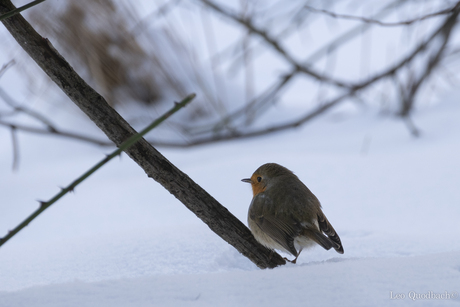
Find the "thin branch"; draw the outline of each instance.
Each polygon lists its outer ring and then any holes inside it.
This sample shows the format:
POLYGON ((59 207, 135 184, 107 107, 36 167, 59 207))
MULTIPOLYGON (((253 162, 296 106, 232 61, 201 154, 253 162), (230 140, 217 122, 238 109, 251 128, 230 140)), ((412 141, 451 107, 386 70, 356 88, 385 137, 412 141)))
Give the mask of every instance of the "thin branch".
POLYGON ((12 146, 13 152, 13 159, 12 170, 15 171, 18 169, 19 161, 19 146, 18 142, 17 135, 16 127, 12 126, 11 129, 12 146))
POLYGON ((381 26, 390 27, 397 26, 408 25, 441 15, 449 14, 455 11, 460 4, 459 1, 455 6, 447 9, 441 10, 437 12, 429 14, 409 20, 396 22, 384 22, 374 19, 363 17, 344 14, 339 14, 323 9, 319 9, 306 5, 303 7, 311 11, 325 14, 334 18, 362 21, 362 22, 380 25, 381 26))
POLYGON ((226 123, 236 120, 240 116, 246 114, 249 110, 253 110, 269 103, 273 102, 276 97, 281 90, 285 87, 298 72, 294 72, 281 78, 280 82, 262 92, 259 96, 253 99, 244 106, 234 111, 230 114, 217 123, 213 123, 204 127, 200 127, 199 132, 193 131, 198 129, 194 127, 182 127, 183 133, 187 133, 189 135, 194 136, 207 133, 210 131, 218 132, 228 127, 226 123))
POLYGON ((378 81, 394 75, 402 68, 412 61, 418 54, 425 50, 430 43, 440 34, 445 32, 447 28, 452 29, 453 24, 460 12, 460 6, 456 6, 456 9, 452 15, 448 17, 442 25, 438 28, 426 39, 416 46, 412 52, 398 62, 393 66, 375 75, 360 83, 354 84, 348 92, 330 100, 297 120, 281 124, 274 125, 249 132, 241 133, 235 133, 215 136, 208 138, 197 139, 189 143, 188 146, 205 144, 207 143, 228 140, 254 137, 297 127, 323 113, 344 100, 355 95, 360 91, 374 84, 378 81))
MULTIPOLYGON (((448 18, 441 29, 441 33, 443 37, 442 42, 435 54, 431 56, 427 63, 423 73, 421 74, 419 79, 411 84, 408 94, 404 97, 400 114, 402 117, 408 116, 412 108, 414 102, 415 96, 422 83, 429 77, 435 68, 441 61, 441 57, 445 50, 455 24, 460 10, 458 10, 448 18)), ((412 133, 416 136, 419 134, 412 133)), ((411 131, 415 131, 412 128, 411 131)))
MULTIPOLYGON (((305 60, 304 63, 314 63, 320 60, 324 56, 333 52, 346 43, 353 39, 358 35, 364 34, 367 30, 371 28, 371 24, 362 24, 357 26, 342 34, 331 42, 323 46, 316 51, 305 60)), ((395 8, 403 4, 409 0, 400 1, 402 0, 396 0, 382 8, 378 13, 373 16, 376 18, 382 18, 393 12, 395 8)))
MULTIPOLYGON (((314 110, 310 112, 306 115, 302 117, 297 120, 284 123, 278 124, 248 132, 241 133, 233 132, 233 134, 221 135, 213 136, 194 140, 183 145, 179 145, 185 147, 192 146, 201 145, 209 143, 239 139, 250 138, 258 136, 266 135, 271 133, 278 132, 299 126, 310 120, 323 113, 344 100, 345 99, 350 97, 360 89, 354 89, 347 93, 333 99, 318 107, 314 110)), ((170 146, 174 144, 169 144, 170 146)))
POLYGON ((0 96, 5 102, 7 104, 16 112, 21 112, 26 114, 37 120, 45 125, 50 132, 54 132, 57 130, 56 129, 52 123, 46 117, 35 111, 20 105, 20 103, 16 101, 10 96, 0 87, 0 96))
MULTIPOLYGON (((227 122, 233 120, 246 113, 248 109, 253 109, 264 105, 272 101, 276 95, 294 79, 293 77, 301 72, 295 67, 293 67, 290 72, 286 73, 278 80, 269 86, 260 94, 245 106, 233 112, 225 117, 223 121, 227 122)), ((320 60, 322 56, 329 54, 347 42, 371 27, 370 23, 355 27, 340 36, 331 43, 324 46, 315 52, 305 60, 303 61, 303 65, 316 62, 320 60)), ((392 9, 401 5, 406 1, 395 0, 380 10, 375 16, 376 17, 381 18, 392 12, 392 9)), ((226 127, 221 120, 220 122, 207 126, 212 128, 205 129, 201 128, 199 134, 211 131, 220 131, 226 127)), ((184 129, 189 135, 193 135, 192 131, 189 127, 184 129)), ((288 29, 286 29, 281 32, 281 36, 286 37, 288 29)), ((190 144, 196 144, 194 140, 190 144)))
POLYGON ((321 74, 308 67, 297 62, 292 55, 287 52, 276 39, 272 38, 265 30, 260 29, 254 25, 250 18, 244 18, 240 17, 236 14, 225 9, 221 7, 215 3, 209 0, 199 0, 203 3, 210 8, 222 15, 240 24, 246 28, 252 33, 259 35, 261 37, 270 45, 298 71, 306 74, 320 81, 324 82, 343 88, 350 88, 349 84, 336 80, 321 74))
POLYGON ((102 139, 95 138, 68 131, 64 131, 57 128, 54 128, 53 130, 23 125, 0 120, 0 125, 5 126, 10 128, 14 128, 19 131, 27 132, 35 134, 48 135, 53 135, 86 142, 101 146, 113 146, 112 142, 102 140, 102 139))
POLYGON ((386 70, 363 82, 362 83, 353 85, 353 89, 360 89, 368 86, 376 81, 389 76, 393 75, 400 69, 405 66, 409 63, 421 52, 425 50, 428 46, 438 35, 444 31, 446 27, 452 23, 452 19, 455 21, 457 17, 460 12, 460 5, 457 5, 453 15, 448 17, 443 24, 432 33, 428 38, 423 41, 407 56, 399 62, 393 66, 386 70))
POLYGON ((0 21, 11 17, 23 11, 40 3, 45 1, 47 0, 37 0, 30 3, 18 8, 11 11, 7 13, 0 15, 0 21))
POLYGON ((40 201, 40 207, 16 227, 12 230, 4 237, 0 239, 0 247, 15 235, 24 228, 44 211, 68 193, 72 191, 81 183, 112 159, 117 156, 143 138, 143 136, 159 125, 179 110, 188 104, 189 102, 195 98, 195 94, 191 94, 179 103, 175 103, 174 107, 172 108, 140 132, 132 136, 120 145, 119 148, 106 157, 86 172, 75 180, 60 192, 48 201, 44 202, 40 201))
POLYGON ((11 60, 5 64, 4 63, 0 69, 0 79, 6 71, 15 64, 16 64, 15 60, 13 60, 15 59, 11 60))

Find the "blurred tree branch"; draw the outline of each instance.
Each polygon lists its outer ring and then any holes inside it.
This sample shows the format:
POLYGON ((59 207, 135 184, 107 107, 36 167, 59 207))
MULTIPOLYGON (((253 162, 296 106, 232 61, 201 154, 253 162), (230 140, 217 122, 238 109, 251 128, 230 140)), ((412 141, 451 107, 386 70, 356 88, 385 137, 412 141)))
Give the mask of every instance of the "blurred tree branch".
POLYGON ((382 26, 390 27, 397 26, 404 26, 408 25, 441 15, 449 14, 454 12, 458 7, 460 3, 458 3, 453 7, 446 9, 409 20, 396 22, 384 22, 374 19, 364 17, 342 14, 338 14, 327 10, 319 9, 306 5, 304 7, 309 10, 313 12, 317 12, 322 13, 329 16, 333 18, 347 19, 351 20, 355 20, 367 23, 376 24, 382 26))
POLYGON ((348 84, 331 78, 313 70, 302 64, 297 62, 294 57, 290 55, 288 51, 282 47, 281 43, 277 40, 271 37, 267 31, 260 29, 254 25, 250 18, 242 18, 226 9, 209 0, 199 0, 208 7, 212 9, 222 15, 238 23, 245 27, 249 32, 257 34, 261 37, 271 46, 288 62, 294 67, 295 71, 304 73, 318 80, 319 81, 329 83, 338 87, 345 88, 351 88, 348 84))
MULTIPOLYGON (((135 161, 146 173, 150 177, 157 181, 203 221, 217 234, 244 255, 261 268, 272 268, 286 263, 282 257, 258 243, 252 235, 249 229, 216 200, 191 179, 172 164, 145 140, 142 139, 125 151, 129 157, 135 161)), ((20 14, 1 21, 18 43, 43 70, 82 111, 118 146, 137 133, 114 109, 77 74, 67 62, 56 50, 48 40, 40 36, 22 16, 20 14)), ((0 14, 16 9, 10 0, 0 0, 0 14)))
MULTIPOLYGON (((400 113, 401 117, 408 117, 413 105, 413 99, 421 83, 428 78, 435 67, 439 64, 442 53, 446 46, 453 28, 457 21, 458 14, 460 13, 460 1, 450 8, 418 18, 422 20, 432 17, 441 15, 450 14, 445 20, 427 39, 423 41, 410 53, 404 58, 394 65, 375 75, 359 83, 351 83, 347 84, 321 75, 309 69, 304 65, 298 63, 283 49, 278 41, 270 37, 266 31, 256 28, 252 23, 250 19, 243 19, 236 14, 228 11, 210 0, 199 0, 204 4, 213 10, 245 27, 250 31, 259 35, 283 57, 294 66, 291 72, 285 75, 282 80, 275 89, 275 91, 289 82, 294 75, 300 72, 304 72, 315 78, 320 82, 326 82, 347 89, 347 92, 320 104, 320 106, 298 119, 282 124, 275 125, 249 132, 237 133, 233 130, 230 134, 196 140, 191 144, 200 144, 224 140, 258 136, 296 127, 301 125, 321 114, 346 99, 352 97, 361 91, 369 87, 382 79, 392 77, 400 70, 408 65, 419 54, 426 50, 440 34, 443 36, 443 42, 440 48, 433 57, 431 57, 424 72, 418 81, 413 84, 409 93, 402 102, 402 109, 400 113)), ((412 124, 408 126, 414 136, 418 136, 418 132, 412 124)), ((407 25, 414 22, 407 21, 403 24, 407 25)))
MULTIPOLYGON (((175 122, 175 128, 182 136, 176 140, 148 140, 154 146, 175 147, 187 147, 220 141, 259 136, 300 126, 336 107, 344 102, 358 100, 370 103, 378 99, 373 94, 371 99, 363 99, 363 95, 371 93, 378 85, 390 84, 391 90, 397 104, 392 114, 399 116, 406 122, 410 132, 416 137, 419 133, 409 118, 423 88, 446 57, 455 54, 449 47, 453 36, 454 26, 458 21, 459 1, 439 5, 435 13, 426 13, 414 18, 408 18, 399 22, 384 22, 388 15, 394 13, 410 1, 389 1, 373 15, 369 17, 359 17, 348 14, 337 14, 328 10, 317 8, 300 1, 298 8, 285 15, 293 19, 279 32, 268 21, 261 19, 254 9, 247 11, 250 1, 242 1, 241 11, 227 7, 220 2, 209 0, 195 0, 208 13, 232 22, 233 26, 242 30, 242 38, 225 52, 229 58, 232 52, 236 57, 235 62, 244 63, 245 74, 255 80, 255 73, 248 70, 253 69, 254 63, 248 63, 249 59, 254 62, 262 52, 274 54, 286 64, 286 69, 278 72, 277 79, 262 86, 262 90, 256 92, 253 85, 247 85, 247 90, 252 87, 245 103, 233 108, 231 102, 226 104, 218 89, 224 89, 225 85, 216 77, 218 68, 224 61, 223 53, 210 48, 212 69, 215 73, 208 83, 215 83, 216 93, 205 91, 209 101, 218 111, 219 115, 203 124, 199 122, 175 122), (410 26, 424 21, 428 22, 435 17, 440 18, 428 30, 410 45, 406 45, 393 61, 375 71, 371 71, 365 78, 348 78, 340 77, 328 69, 322 71, 316 67, 317 63, 344 49, 351 40, 358 38, 371 29, 385 27, 410 26), (285 41, 296 26, 307 24, 315 17, 324 14, 339 19, 354 19, 364 23, 339 34, 315 50, 305 59, 298 59, 285 41), (311 84, 316 84, 335 94, 327 97, 318 97, 313 106, 305 107, 305 113, 292 118, 284 118, 275 123, 269 123, 262 127, 254 125, 261 113, 283 97, 283 93, 295 83, 301 76, 311 84), (422 71, 415 74, 415 64, 423 66, 422 71), (235 44, 242 50, 237 54, 235 44)), ((77 132, 63 130, 44 124, 43 128, 31 127, 2 119, 0 113, 0 124, 9 128, 16 126, 17 133, 21 131, 62 136, 110 147, 110 142, 89 136, 81 135, 77 132)), ((192 6, 193 2, 185 4, 178 1, 172 1, 164 4, 150 14, 134 27, 133 32, 144 31, 150 15, 159 18, 163 11, 167 11, 169 17, 176 5, 192 6)), ((305 105, 311 96, 305 95, 305 105)), ((194 77, 202 75, 197 70, 194 77)), ((274 3, 283 6, 282 1, 274 3)), ((207 37, 211 42, 216 38, 207 37)))

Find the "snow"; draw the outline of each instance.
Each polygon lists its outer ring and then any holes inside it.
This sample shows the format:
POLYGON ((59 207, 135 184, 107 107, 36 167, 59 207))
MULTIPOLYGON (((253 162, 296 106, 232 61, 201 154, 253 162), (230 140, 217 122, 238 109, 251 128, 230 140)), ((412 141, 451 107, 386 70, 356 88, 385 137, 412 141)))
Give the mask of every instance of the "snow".
MULTIPOLYGON (((318 247, 302 252, 297 265, 290 264, 271 270, 260 270, 214 233, 158 184, 147 177, 126 155, 111 162, 49 209, 0 249, 0 306, 285 306, 289 305, 332 306, 456 306, 460 303, 460 243, 459 239, 460 193, 458 186, 460 179, 460 131, 458 93, 453 92, 437 105, 421 109, 414 115, 414 122, 422 131, 421 138, 412 138, 401 120, 380 115, 372 108, 329 114, 298 129, 259 138, 213 144, 185 150, 159 149, 167 158, 185 172, 245 223, 251 196, 250 187, 239 180, 250 176, 259 165, 274 161, 293 170, 321 201, 325 213, 341 237, 346 253, 342 255, 318 247)), ((57 191, 102 158, 101 148, 64 140, 19 134, 21 161, 19 172, 10 172, 12 158, 8 131, 2 129, 0 133, 5 145, 0 148, 1 187, 0 230, 4 234, 38 206, 36 199, 50 199, 57 191)), ((299 111, 279 106, 275 113, 299 111)))
POLYGON ((35 287, 2 295, 2 306, 194 306, 284 306, 288 305, 339 306, 400 306, 417 301, 417 306, 425 306, 458 305, 458 299, 429 299, 430 289, 437 288, 439 292, 432 292, 431 296, 443 294, 447 297, 445 289, 452 289, 452 285, 458 280, 459 269, 458 264, 459 252, 389 259, 381 258, 354 258, 342 259, 334 258, 328 261, 297 265, 289 265, 283 268, 266 271, 226 272, 211 274, 168 275, 112 280, 94 283, 75 281, 52 286, 35 287), (433 275, 444 277, 438 281, 432 280, 433 275), (406 297, 397 299, 402 293, 406 297))

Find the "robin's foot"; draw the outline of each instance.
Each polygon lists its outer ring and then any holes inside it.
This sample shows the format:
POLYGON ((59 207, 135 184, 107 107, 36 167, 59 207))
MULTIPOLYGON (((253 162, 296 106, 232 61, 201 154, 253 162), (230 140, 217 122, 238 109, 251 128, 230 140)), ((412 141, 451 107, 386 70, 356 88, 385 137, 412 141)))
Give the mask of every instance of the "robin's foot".
POLYGON ((286 261, 291 263, 296 264, 297 256, 295 259, 291 260, 287 259, 288 258, 284 257, 284 261, 285 259, 286 261))
POLYGON ((299 256, 302 250, 303 249, 300 249, 295 258, 296 259, 290 260, 286 258, 284 258, 285 260, 294 264, 296 264, 297 259, 299 256))

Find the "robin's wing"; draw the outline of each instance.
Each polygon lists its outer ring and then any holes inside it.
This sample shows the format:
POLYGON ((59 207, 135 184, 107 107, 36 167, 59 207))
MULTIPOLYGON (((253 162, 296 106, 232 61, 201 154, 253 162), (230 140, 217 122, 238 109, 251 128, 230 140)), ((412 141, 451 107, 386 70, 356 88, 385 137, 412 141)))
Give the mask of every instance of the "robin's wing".
POLYGON ((297 251, 294 245, 294 238, 299 235, 300 231, 300 227, 296 227, 294 223, 286 223, 273 216, 265 215, 261 215, 257 216, 251 216, 251 219, 253 219, 259 228, 272 239, 282 246, 285 250, 290 252, 292 255, 297 256, 297 251))
POLYGON ((295 220, 288 216, 275 216, 269 213, 265 210, 267 207, 264 199, 256 196, 253 200, 249 212, 249 218, 254 221, 259 228, 273 240, 293 255, 297 256, 297 251, 294 245, 294 238, 299 235, 301 228, 300 224, 295 220))
POLYGON ((343 255, 344 251, 340 238, 330 223, 327 219, 323 212, 320 211, 317 215, 318 219, 318 223, 320 231, 324 232, 328 237, 334 244, 336 246, 331 246, 339 253, 343 255))
POLYGON ((304 228, 301 233, 301 235, 307 237, 311 239, 326 250, 331 250, 329 249, 334 248, 338 245, 334 242, 321 232, 316 229, 304 228))

